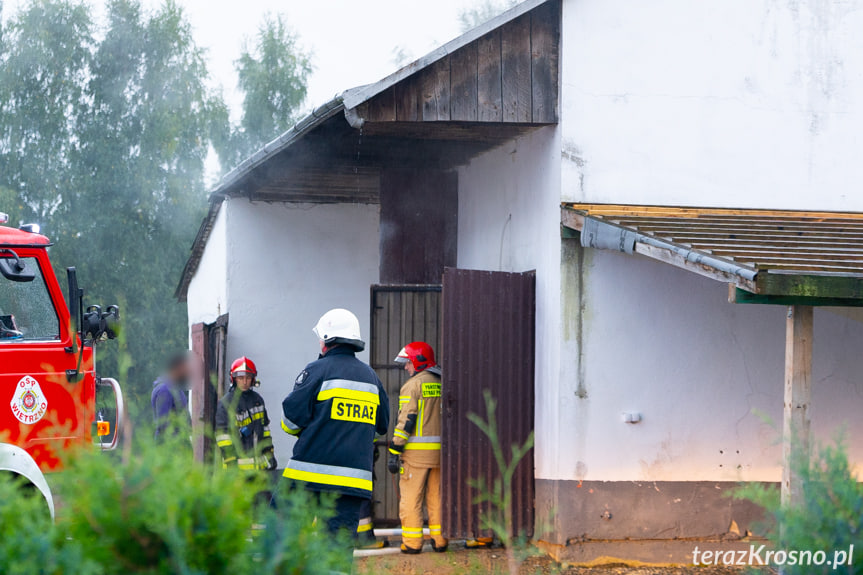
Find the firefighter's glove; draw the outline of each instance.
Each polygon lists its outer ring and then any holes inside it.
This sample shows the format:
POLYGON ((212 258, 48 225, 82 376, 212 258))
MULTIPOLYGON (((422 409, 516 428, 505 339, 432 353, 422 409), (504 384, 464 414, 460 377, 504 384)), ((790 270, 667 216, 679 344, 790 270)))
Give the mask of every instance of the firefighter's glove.
POLYGON ((275 457, 271 455, 267 456, 265 456, 267 460, 267 470, 271 471, 276 469, 277 467, 277 461, 275 457))
POLYGON ((387 464, 387 468, 390 473, 395 474, 399 474, 400 470, 400 459, 399 455, 390 453, 388 457, 387 464))

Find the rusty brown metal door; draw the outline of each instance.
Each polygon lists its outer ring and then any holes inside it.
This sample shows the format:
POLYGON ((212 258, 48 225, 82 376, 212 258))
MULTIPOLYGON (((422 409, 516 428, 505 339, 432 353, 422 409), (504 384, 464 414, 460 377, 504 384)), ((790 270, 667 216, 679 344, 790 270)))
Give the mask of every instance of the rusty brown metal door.
MULTIPOLYGON (((446 268, 443 278, 443 339, 442 358, 443 380, 442 485, 443 533, 452 538, 466 538, 490 535, 479 528, 481 515, 489 511, 487 504, 473 504, 478 493, 468 482, 481 479, 490 487, 499 475, 489 442, 479 429, 467 419, 471 412, 485 418, 484 390, 489 390, 497 402, 497 419, 499 436, 505 454, 509 455, 511 445, 524 443, 534 428, 535 296, 535 273, 506 273, 446 268)), ((515 533, 531 536, 534 528, 534 473, 532 449, 517 468, 513 480, 513 525, 515 533)))
POLYGON ((191 388, 192 418, 197 432, 194 447, 195 460, 211 464, 217 460, 215 452, 215 445, 212 439, 214 430, 217 401, 225 392, 225 381, 227 372, 226 359, 226 349, 228 314, 220 316, 213 324, 196 323, 192 327, 192 350, 197 360, 196 371, 191 388))
MULTIPOLYGON (((390 399, 390 430, 397 418, 399 390, 407 378, 402 366, 392 361, 404 345, 412 341, 427 341, 438 353, 440 349, 441 285, 372 285, 371 290, 371 330, 369 350, 371 364, 382 381, 390 399)), ((399 524, 397 481, 386 469, 387 451, 386 447, 387 439, 381 439, 378 443, 379 456, 375 466, 375 478, 373 498, 373 516, 377 526, 395 525, 399 524)))

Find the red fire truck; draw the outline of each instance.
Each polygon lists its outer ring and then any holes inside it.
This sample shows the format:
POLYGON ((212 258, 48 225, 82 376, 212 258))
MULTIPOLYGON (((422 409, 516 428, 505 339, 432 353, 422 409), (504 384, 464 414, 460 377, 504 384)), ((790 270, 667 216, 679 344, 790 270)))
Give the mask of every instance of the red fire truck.
MULTIPOLYGON (((96 371, 94 348, 97 343, 115 337, 119 320, 118 307, 83 306, 83 291, 79 289, 75 268, 67 268, 68 306, 51 266, 47 250, 51 244, 34 223, 16 228, 0 225, 0 473, 15 473, 42 493, 53 517, 54 505, 51 490, 44 473, 58 470, 62 465, 61 454, 77 446, 95 444, 106 450, 116 448, 123 414, 123 396, 116 380, 99 376, 96 371)), ((5 224, 9 218, 0 212, 0 224, 5 224)))

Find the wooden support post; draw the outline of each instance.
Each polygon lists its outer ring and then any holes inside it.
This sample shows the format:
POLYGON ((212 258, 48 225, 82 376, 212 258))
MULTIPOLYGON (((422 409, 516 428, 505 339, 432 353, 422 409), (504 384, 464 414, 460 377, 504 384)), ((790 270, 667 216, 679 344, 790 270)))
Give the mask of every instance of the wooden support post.
POLYGON ((799 454, 803 457, 808 457, 809 451, 811 384, 813 333, 813 306, 792 305, 788 307, 786 328, 785 379, 783 429, 783 470, 781 496, 783 505, 797 506, 802 502, 803 494, 801 479, 793 467, 794 455, 799 454))

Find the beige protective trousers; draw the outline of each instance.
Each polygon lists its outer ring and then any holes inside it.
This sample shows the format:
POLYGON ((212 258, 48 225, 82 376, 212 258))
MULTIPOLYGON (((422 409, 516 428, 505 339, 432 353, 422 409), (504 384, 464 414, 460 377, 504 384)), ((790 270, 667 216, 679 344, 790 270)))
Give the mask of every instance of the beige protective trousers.
POLYGON ((400 516, 402 531, 402 541, 405 546, 415 549, 423 548, 423 500, 425 500, 428 513, 430 534, 436 547, 444 547, 448 542, 441 534, 441 474, 440 467, 418 467, 411 465, 409 461, 402 460, 399 485, 400 493, 400 516))

